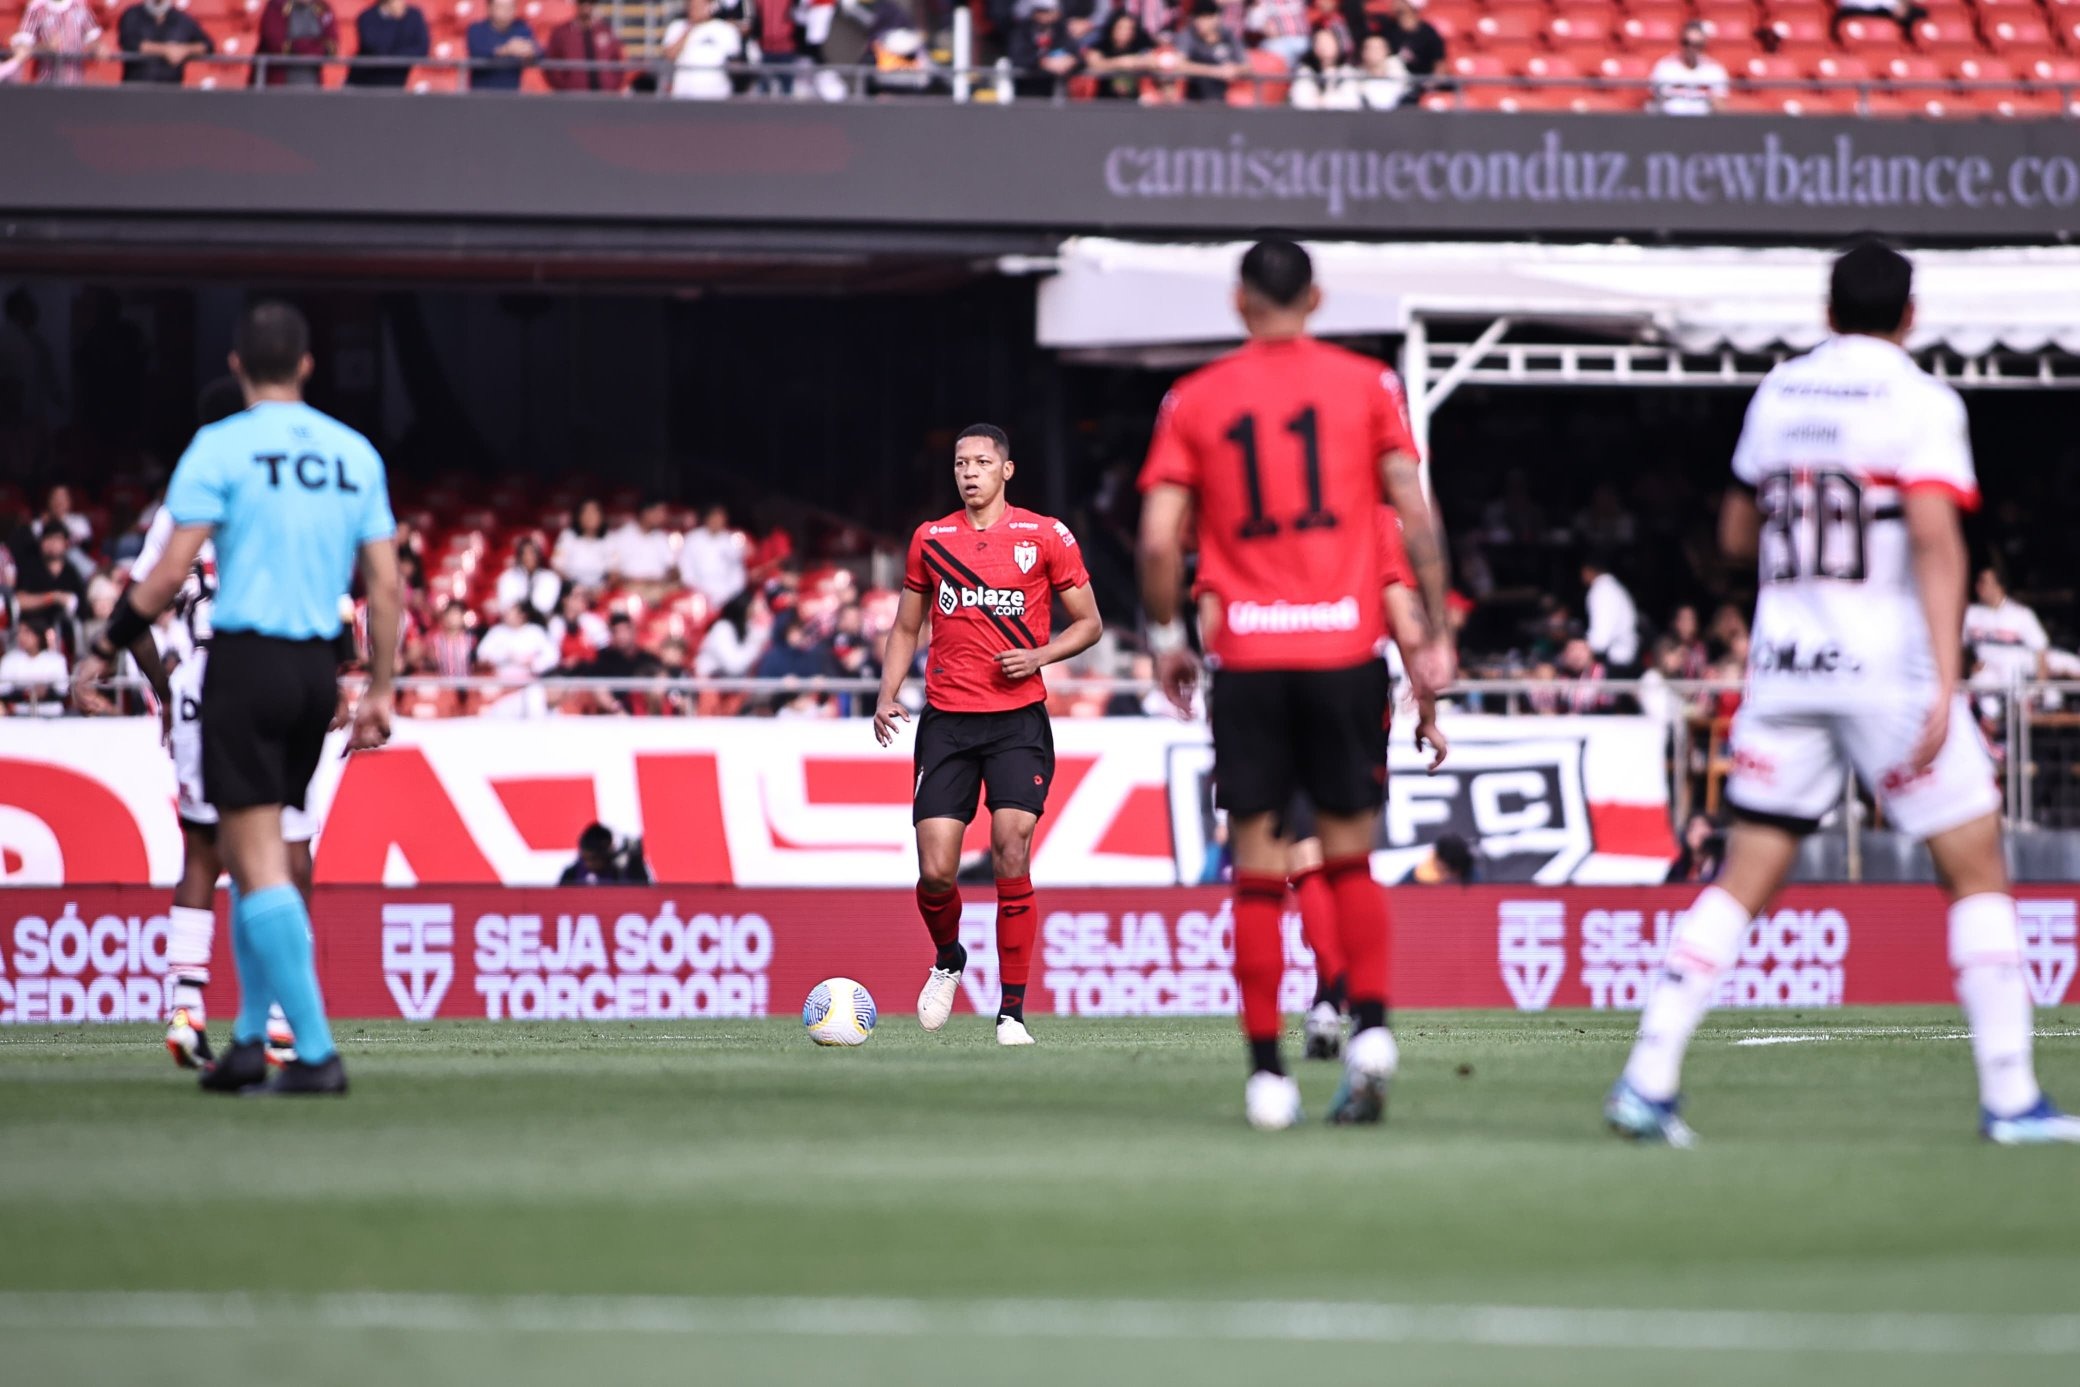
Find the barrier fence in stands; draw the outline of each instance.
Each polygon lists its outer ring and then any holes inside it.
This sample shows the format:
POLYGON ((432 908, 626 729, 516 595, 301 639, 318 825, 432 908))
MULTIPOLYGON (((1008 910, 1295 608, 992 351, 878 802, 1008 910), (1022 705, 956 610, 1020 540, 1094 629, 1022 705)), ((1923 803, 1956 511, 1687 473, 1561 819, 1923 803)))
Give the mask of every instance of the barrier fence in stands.
MULTIPOLYGON (((1731 74, 1721 113, 1952 118, 2080 116, 2080 61, 2047 61, 2009 80, 1978 79, 1903 58, 1884 70, 1853 76, 1731 74)), ((728 77, 732 100, 816 100, 836 102, 915 97, 1063 103, 1089 99, 1089 78, 1013 72, 1008 65, 901 67, 791 63, 735 63, 698 71, 728 77)), ((1657 85, 1648 78, 1551 63, 1548 75, 1472 72, 1373 79, 1356 70, 1327 78, 1328 86, 1357 89, 1377 80, 1407 92, 1390 105, 1440 111, 1620 113, 1650 109, 1657 85)), ((256 87, 341 89, 349 72, 406 72, 397 88, 423 94, 468 90, 469 74, 510 69, 461 57, 400 58, 216 53, 188 58, 190 88, 256 87), (317 82, 276 79, 316 71, 317 82)), ((561 94, 634 95, 672 100, 675 66, 666 60, 632 57, 616 62, 533 59, 524 68, 541 73, 601 74, 602 89, 561 94), (653 85, 641 92, 622 92, 639 75, 653 85)), ((1298 72, 1251 72, 1225 79, 1229 106, 1287 106, 1298 72)), ((1183 102, 1171 89, 1191 77, 1158 70, 1144 76, 1143 104, 1183 102)), ((80 56, 33 48, 24 52, 41 61, 78 64, 80 56)), ((121 58, 88 64, 105 71, 104 82, 117 84, 121 58)), ((1333 109, 1360 109, 1372 104, 1358 99, 1333 109)), ((394 88, 367 85, 354 90, 381 92, 394 88)))

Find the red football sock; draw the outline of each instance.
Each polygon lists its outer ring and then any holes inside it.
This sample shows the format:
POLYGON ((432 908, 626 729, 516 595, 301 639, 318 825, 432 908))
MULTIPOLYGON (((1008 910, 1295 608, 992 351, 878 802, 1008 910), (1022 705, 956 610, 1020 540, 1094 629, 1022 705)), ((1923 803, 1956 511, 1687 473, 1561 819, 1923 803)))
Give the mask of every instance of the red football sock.
POLYGON ((1278 997, 1283 971, 1283 947, 1280 927, 1286 888, 1285 880, 1279 876, 1236 873, 1234 906, 1235 956, 1234 972, 1240 993, 1243 1031, 1250 1042, 1276 1042, 1280 1029, 1278 997))
POLYGON ((1338 927, 1334 894, 1321 868, 1310 868, 1294 876, 1291 881, 1298 901, 1304 939, 1314 958, 1319 985, 1324 993, 1334 989, 1345 973, 1345 962, 1338 927))
POLYGON ((931 893, 921 882, 915 890, 918 909, 935 946, 942 950, 958 942, 962 909, 961 899, 957 888, 949 888, 943 895, 931 893))
POLYGON ((1028 983, 1034 942, 1037 930, 1037 913, 1029 875, 1013 878, 998 878, 996 884, 998 899, 996 934, 1000 974, 1007 1014, 1017 1015, 1028 983))
POLYGON ((1323 872, 1333 893, 1346 966, 1347 985, 1354 1023, 1381 1024, 1389 986, 1389 921, 1384 893, 1373 879, 1367 854, 1328 860, 1323 872))

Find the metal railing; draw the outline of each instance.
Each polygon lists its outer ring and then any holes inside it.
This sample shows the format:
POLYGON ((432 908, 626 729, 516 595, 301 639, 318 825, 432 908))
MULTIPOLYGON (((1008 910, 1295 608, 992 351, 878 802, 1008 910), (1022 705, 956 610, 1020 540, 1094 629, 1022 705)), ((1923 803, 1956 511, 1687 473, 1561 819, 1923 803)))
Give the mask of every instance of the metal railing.
MULTIPOLYGON (((732 100, 772 99, 850 101, 923 96, 990 102, 1082 100, 1081 85, 1123 75, 1145 80, 1158 90, 1193 79, 1192 75, 1157 66, 1133 73, 1057 75, 1015 72, 1006 62, 972 67, 926 63, 910 68, 823 64, 789 59, 698 69, 730 79, 732 100)), ((598 94, 624 94, 639 76, 651 79, 648 94, 671 100, 676 65, 659 57, 631 56, 619 62, 542 59, 484 62, 465 56, 411 58, 218 53, 191 57, 184 66, 241 80, 186 82, 185 86, 249 84, 281 91, 274 78, 293 73, 314 72, 321 81, 292 84, 287 89, 338 89, 322 84, 326 74, 405 70, 405 90, 434 90, 434 83, 412 83, 412 72, 437 73, 454 80, 438 90, 468 90, 472 72, 600 73, 608 83, 598 94)), ((2080 83, 2026 78, 2004 82, 1873 76, 1853 79, 1733 77, 1727 87, 1731 97, 1849 97, 1853 114, 1927 114, 1926 102, 1980 95, 2055 99, 2057 112, 2030 104, 2015 115, 2080 116, 2080 83), (1890 103, 1898 96, 1921 101, 1922 109, 1901 111, 1890 103)), ((1565 111, 1564 103, 1539 104, 1550 93, 1635 97, 1643 113, 1653 102, 1652 80, 1585 73, 1571 76, 1409 76, 1400 80, 1408 91, 1401 108, 1422 105, 1435 109, 1447 97, 1450 109, 1498 109, 1473 98, 1483 92, 1529 98, 1532 109, 1546 114, 1565 111)), ((1216 80, 1251 93, 1256 105, 1284 105, 1297 75, 1251 72, 1216 80)), ((70 54, 49 50, 29 50, 39 60, 98 68, 151 60, 128 55, 70 54)), ((1953 114, 1965 118, 1989 114, 1977 106, 1962 102, 1953 114)), ((1336 75, 1338 83, 1368 80, 1354 73, 1336 75)))

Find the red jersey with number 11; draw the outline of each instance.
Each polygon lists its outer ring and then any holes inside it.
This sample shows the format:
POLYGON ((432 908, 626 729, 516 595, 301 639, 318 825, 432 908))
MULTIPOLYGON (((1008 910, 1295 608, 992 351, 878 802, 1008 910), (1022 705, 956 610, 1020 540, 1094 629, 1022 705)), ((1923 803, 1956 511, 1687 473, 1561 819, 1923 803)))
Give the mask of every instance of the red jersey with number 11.
POLYGON ((1089 579, 1074 537, 1063 522, 1021 508, 1009 507, 994 525, 977 530, 964 510, 920 526, 913 534, 906 566, 906 588, 924 595, 931 626, 925 661, 927 704, 946 713, 1005 712, 1045 700, 1046 690, 1040 674, 1014 681, 1004 675, 996 656, 1011 648, 1040 648, 1050 640, 1053 593, 1088 585, 1089 579))
POLYGON ((1167 482, 1195 493, 1200 559, 1198 587, 1219 596, 1224 612, 1208 651, 1222 666, 1238 669, 1315 669, 1349 667, 1373 658, 1385 637, 1384 572, 1377 516, 1384 499, 1379 461, 1390 451, 1415 452, 1399 378, 1377 361, 1306 337, 1281 341, 1255 341, 1178 381, 1164 401, 1140 484, 1144 491, 1167 482))

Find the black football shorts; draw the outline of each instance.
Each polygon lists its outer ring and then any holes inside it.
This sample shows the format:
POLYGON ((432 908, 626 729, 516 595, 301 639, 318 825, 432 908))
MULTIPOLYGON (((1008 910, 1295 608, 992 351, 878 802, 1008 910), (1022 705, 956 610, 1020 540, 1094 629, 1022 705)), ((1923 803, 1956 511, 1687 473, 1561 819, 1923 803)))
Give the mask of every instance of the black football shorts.
POLYGON ((1317 670, 1216 670, 1210 685, 1210 718, 1214 745, 1216 805, 1234 816, 1287 812, 1296 795, 1303 795, 1321 814, 1350 815, 1378 810, 1385 797, 1390 676, 1384 661, 1375 659, 1352 667, 1317 670))
POLYGON ((1051 722, 1043 702, 1010 711, 972 713, 950 712, 927 706, 919 718, 914 755, 913 824, 931 817, 972 821, 980 796, 991 811, 1007 808, 1043 815, 1055 767, 1051 722))
POLYGON ((204 683, 201 716, 204 792, 208 803, 222 812, 271 804, 304 807, 306 791, 318 765, 336 703, 338 655, 332 640, 292 640, 220 629, 213 638, 204 683))

